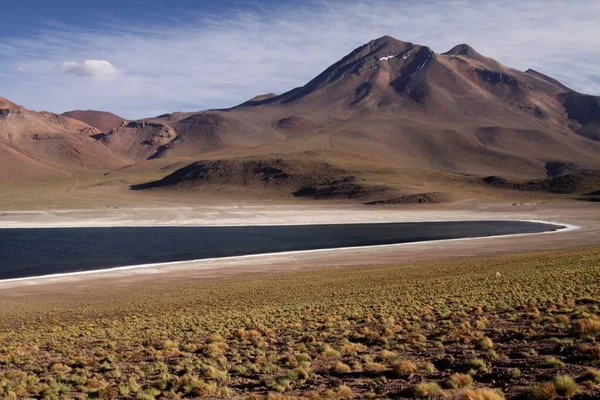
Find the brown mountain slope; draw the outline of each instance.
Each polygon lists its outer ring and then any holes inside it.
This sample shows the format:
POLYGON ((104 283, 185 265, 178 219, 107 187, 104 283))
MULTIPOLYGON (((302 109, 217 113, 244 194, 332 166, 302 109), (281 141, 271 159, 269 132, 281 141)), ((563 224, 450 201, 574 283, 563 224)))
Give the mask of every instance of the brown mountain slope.
POLYGON ((105 133, 120 126, 125 119, 109 112, 90 110, 74 110, 60 114, 63 116, 78 120, 98 129, 100 131, 105 133))
MULTIPOLYGON (((124 122, 89 143, 90 127, 67 118, 24 110, 11 103, 8 109, 14 119, 21 110, 28 117, 15 128, 0 125, 0 135, 9 147, 26 133, 42 144, 14 147, 37 162, 48 162, 68 174, 78 164, 106 167, 134 162, 136 171, 152 170, 159 165, 194 165, 193 173, 174 173, 161 187, 179 186, 174 180, 207 175, 212 179, 191 179, 191 185, 243 185, 262 181, 262 172, 247 175, 255 160, 293 176, 297 190, 326 196, 332 193, 374 193, 382 187, 394 186, 397 195, 412 195, 426 179, 440 182, 468 180, 470 175, 480 188, 481 177, 497 175, 529 180, 589 169, 600 169, 600 104, 597 97, 577 93, 555 80, 536 71, 516 71, 480 54, 468 45, 461 44, 442 54, 435 53, 430 48, 385 36, 359 47, 324 71, 304 86, 279 95, 258 96, 232 109, 167 114, 138 121, 124 122), (308 165, 313 165, 309 175, 318 174, 320 164, 347 171, 349 175, 333 174, 305 183, 308 165), (77 137, 77 152, 60 151, 48 145, 53 140, 72 141, 77 137), (223 179, 224 170, 240 176, 223 179), (411 173, 410 183, 399 175, 411 173)), ((441 191, 440 186, 433 185, 428 191, 441 191)))
POLYGON ((95 128, 76 120, 48 112, 37 112, 28 110, 2 98, 0 112, 0 156, 2 168, 0 172, 0 180, 4 181, 20 179, 24 177, 32 179, 73 174, 87 170, 108 169, 120 167, 126 164, 123 159, 89 136, 99 132, 95 128))
POLYGON ((9 109, 18 108, 19 106, 12 102, 2 97, 0 97, 0 109, 9 109))
POLYGON ((600 97, 587 95, 569 91, 558 96, 566 110, 568 116, 572 123, 571 128, 576 132, 582 136, 600 142, 600 97))
POLYGON ((231 150, 254 147, 284 140, 286 136, 270 126, 270 115, 260 115, 252 110, 236 112, 208 111, 197 113, 177 113, 150 119, 132 122, 111 131, 99 140, 116 153, 135 161, 167 156, 172 158, 193 157, 210 152, 226 149, 231 150))
MULTIPOLYGON (((521 72, 504 66, 492 59, 483 56, 467 45, 459 45, 444 54, 437 54, 428 47, 400 41, 386 36, 358 48, 305 85, 278 96, 252 100, 228 110, 168 114, 149 120, 173 127, 176 137, 153 152, 141 153, 144 157, 187 158, 196 160, 320 151, 324 154, 336 154, 352 157, 360 156, 404 167, 442 170, 461 174, 504 175, 538 178, 546 176, 549 165, 573 165, 583 168, 600 168, 600 142, 596 140, 599 131, 597 98, 576 93, 553 79, 534 71, 521 72)), ((113 149, 121 154, 131 154, 131 149, 113 149)), ((143 146, 138 139, 131 146, 143 146)))
POLYGON ((118 127, 101 136, 99 140, 107 147, 133 161, 143 160, 152 158, 162 146, 169 144, 176 136, 174 129, 168 125, 163 123, 146 121, 132 121, 128 123, 124 122, 118 127))

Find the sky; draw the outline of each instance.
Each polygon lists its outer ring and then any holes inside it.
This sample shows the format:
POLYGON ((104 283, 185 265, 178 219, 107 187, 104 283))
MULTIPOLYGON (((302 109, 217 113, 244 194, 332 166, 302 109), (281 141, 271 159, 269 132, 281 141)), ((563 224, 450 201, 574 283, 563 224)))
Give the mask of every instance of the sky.
POLYGON ((383 35, 431 47, 435 52, 443 52, 460 43, 468 43, 479 52, 519 71, 531 68, 546 74, 581 92, 600 96, 600 0, 559 1, 553 0, 489 0, 485 2, 470 0, 309 0, 302 1, 248 0, 223 1, 211 0, 105 0, 98 2, 75 0, 21 0, 2 3, 0 11, 0 96, 31 109, 62 112, 74 109, 92 109, 110 111, 129 119, 148 117, 175 111, 192 111, 233 106, 262 93, 281 93, 304 84, 357 47, 383 35))

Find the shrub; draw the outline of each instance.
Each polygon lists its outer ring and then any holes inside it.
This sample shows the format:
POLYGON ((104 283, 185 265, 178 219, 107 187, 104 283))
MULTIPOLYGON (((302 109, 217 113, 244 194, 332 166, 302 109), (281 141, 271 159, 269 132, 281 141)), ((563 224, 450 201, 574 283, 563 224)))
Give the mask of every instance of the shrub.
POLYGON ((151 400, 155 399, 159 394, 160 396, 161 391, 155 388, 148 388, 142 393, 136 397, 140 400, 151 400))
POLYGON ((459 400, 504 400, 505 398, 503 394, 500 390, 496 390, 487 388, 483 388, 479 389, 471 390, 466 390, 460 393, 458 397, 459 400))
POLYGON ((590 368, 579 378, 583 381, 590 381, 594 383, 600 383, 600 370, 594 369, 595 368, 590 368))
POLYGON ((370 374, 376 375, 385 372, 388 368, 383 364, 378 363, 374 362, 369 362, 364 365, 364 371, 370 374))
POLYGON ((331 389, 327 390, 323 393, 317 394, 316 398, 339 399, 345 399, 353 397, 353 393, 352 389, 348 386, 344 385, 340 385, 337 389, 331 389))
POLYGON ((583 336, 586 335, 596 335, 600 334, 600 320, 593 318, 587 318, 583 319, 578 319, 573 321, 571 325, 571 329, 573 333, 583 336))
POLYGON ((382 350, 378 356, 378 359, 384 362, 391 363, 399 359, 399 355, 395 352, 386 350, 382 350))
POLYGON ((396 377, 404 377, 414 373, 417 371, 416 365, 409 361, 404 360, 397 362, 392 365, 392 374, 396 377))
POLYGON ((337 361, 331 366, 330 371, 332 374, 337 375, 341 375, 346 374, 351 372, 351 367, 344 363, 340 361, 337 361))
POLYGON ((338 398, 342 399, 346 398, 350 398, 353 396, 353 392, 351 388, 350 387, 345 385, 341 385, 340 387, 339 385, 337 392, 338 398))
POLYGON ((482 350, 487 350, 492 348, 493 347, 493 343, 491 339, 487 337, 483 337, 476 342, 476 348, 482 350))
POLYGON ((202 380, 196 378, 191 381, 187 386, 188 392, 193 396, 199 397, 203 397, 214 396, 218 390, 217 386, 213 383, 208 383, 202 380))
POLYGON ((274 390, 279 392, 283 392, 287 390, 293 381, 292 377, 286 376, 281 376, 274 378, 269 378, 264 381, 264 385, 269 389, 274 390))
POLYGON ((414 385, 411 389, 410 392, 411 397, 416 398, 422 398, 427 397, 433 395, 442 393, 442 389, 438 383, 434 382, 425 382, 414 385))
POLYGON ((126 384, 120 384, 118 388, 119 396, 124 397, 128 397, 131 391, 128 385, 126 384))
POLYGON ((557 368, 561 368, 565 366, 565 363, 563 362, 559 359, 555 357, 551 356, 550 356, 545 359, 544 364, 545 366, 550 367, 557 368))
POLYGON ((522 399, 533 400, 550 400, 554 399, 557 395, 555 387, 552 383, 543 383, 539 384, 525 388, 522 394, 522 399))
POLYGON ((321 357, 327 358, 331 357, 335 357, 336 358, 341 356, 340 352, 328 345, 326 345, 321 353, 321 357))
POLYGON ((473 383, 473 378, 467 374, 455 373, 449 377, 445 382, 445 386, 450 389, 456 389, 463 388, 469 386, 473 383))
POLYGON ((489 361, 494 361, 499 359, 500 357, 495 350, 491 349, 487 351, 485 355, 485 359, 489 361))
POLYGON ((425 363, 420 363, 417 365, 417 369, 420 371, 426 372, 428 373, 432 373, 436 371, 435 365, 433 363, 427 362, 423 362, 425 363))
POLYGON ((477 358, 475 359, 470 360, 470 366, 479 371, 485 371, 487 370, 487 366, 486 362, 482 359, 477 358))
POLYGON ((556 391, 560 395, 569 398, 574 394, 577 389, 577 384, 574 379, 570 376, 566 375, 557 375, 554 379, 553 383, 556 391))
POLYGON ((130 376, 128 379, 128 383, 127 383, 129 390, 135 393, 139 391, 141 388, 141 387, 133 376, 130 376))

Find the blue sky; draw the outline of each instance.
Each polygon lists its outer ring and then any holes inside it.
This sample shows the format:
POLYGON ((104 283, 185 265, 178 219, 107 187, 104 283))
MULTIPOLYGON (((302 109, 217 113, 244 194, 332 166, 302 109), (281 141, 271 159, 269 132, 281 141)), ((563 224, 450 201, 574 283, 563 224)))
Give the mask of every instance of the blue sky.
POLYGON ((531 0, 527 1, 493 0, 482 2, 471 0, 312 0, 306 1, 240 0, 236 1, 152 0, 105 0, 101 2, 64 0, 23 0, 3 3, 0 15, 0 95, 32 109, 60 112, 76 108, 109 110, 128 118, 140 118, 176 111, 188 111, 232 106, 258 94, 270 92, 279 93, 304 84, 324 69, 363 43, 386 34, 402 40, 426 45, 440 53, 459 43, 468 43, 481 53, 520 70, 532 68, 549 75, 582 92, 600 95, 600 2, 596 0, 561 1, 555 0, 531 0))
MULTIPOLYGON (((168 15, 178 18, 184 18, 191 13, 225 13, 232 8, 239 9, 250 9, 258 3, 253 0, 221 1, 217 0, 113 0, 94 1, 74 0, 20 0, 3 2, 0 29, 0 35, 17 36, 34 34, 39 27, 45 24, 60 23, 77 26, 102 26, 102 23, 114 19, 119 19, 135 24, 144 24, 149 23, 155 18, 163 18, 168 15)), ((262 3, 268 4, 269 0, 262 3)))

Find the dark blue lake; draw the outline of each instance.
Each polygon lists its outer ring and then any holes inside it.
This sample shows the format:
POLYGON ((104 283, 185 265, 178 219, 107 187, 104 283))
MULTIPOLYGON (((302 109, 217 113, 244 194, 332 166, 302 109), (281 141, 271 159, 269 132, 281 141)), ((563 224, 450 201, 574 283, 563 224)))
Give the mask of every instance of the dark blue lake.
POLYGON ((526 233, 536 233, 560 229, 561 226, 541 223, 518 221, 461 221, 455 222, 424 222, 278 226, 202 227, 131 227, 73 228, 0 229, 0 279, 7 279, 92 270, 122 266, 278 252, 392 244, 446 239, 467 238, 526 233))

